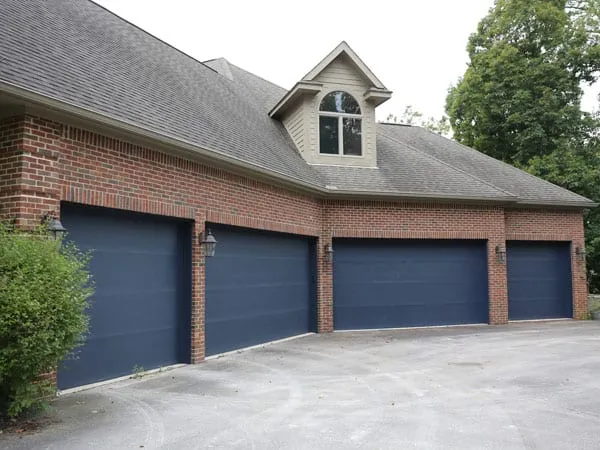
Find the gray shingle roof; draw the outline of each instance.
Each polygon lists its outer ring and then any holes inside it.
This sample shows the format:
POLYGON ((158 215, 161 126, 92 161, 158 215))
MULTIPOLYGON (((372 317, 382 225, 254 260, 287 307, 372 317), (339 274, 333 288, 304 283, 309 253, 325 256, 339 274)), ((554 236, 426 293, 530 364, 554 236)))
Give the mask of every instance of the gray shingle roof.
POLYGON ((272 106, 285 91, 255 83, 248 83, 248 76, 242 75, 231 80, 91 2, 79 0, 2 0, 0 19, 0 53, 4 58, 0 64, 0 79, 49 96, 120 119, 132 122, 164 134, 309 182, 320 185, 320 179, 295 150, 283 126, 266 115, 265 104, 272 106))
POLYGON ((360 192, 375 191, 383 193, 401 193, 407 196, 427 196, 437 198, 456 198, 457 194, 466 199, 499 200, 515 200, 511 194, 504 192, 485 182, 475 179, 467 174, 439 160, 406 145, 401 141, 378 134, 377 139, 377 146, 378 168, 357 168, 333 166, 314 166, 320 173, 328 185, 333 186, 338 190, 343 190, 351 192, 360 192))
POLYGON ((378 125, 377 147, 379 169, 310 166, 301 157, 281 124, 268 116, 268 112, 284 94, 285 90, 222 59, 201 63, 111 13, 93 2, 82 0, 2 0, 0 19, 0 91, 3 82, 177 139, 181 141, 311 185, 322 191, 334 186, 330 191, 392 195, 421 198, 477 199, 491 201, 517 201, 533 204, 549 203, 589 207, 588 200, 422 129, 389 125, 378 125))
POLYGON ((419 127, 411 127, 386 124, 378 124, 378 134, 396 139, 413 148, 417 148, 421 152, 436 158, 454 167, 459 168, 470 174, 495 186, 500 189, 513 194, 519 198, 519 203, 532 204, 555 203, 567 205, 593 203, 584 197, 545 181, 505 163, 501 162, 482 153, 419 127))

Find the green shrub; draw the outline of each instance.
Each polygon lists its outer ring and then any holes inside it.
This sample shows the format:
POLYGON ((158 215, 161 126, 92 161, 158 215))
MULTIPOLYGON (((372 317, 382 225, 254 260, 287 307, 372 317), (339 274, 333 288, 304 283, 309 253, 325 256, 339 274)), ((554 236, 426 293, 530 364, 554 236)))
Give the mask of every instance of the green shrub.
POLYGON ((93 287, 88 269, 89 255, 82 253, 71 243, 51 240, 43 226, 27 234, 0 223, 0 416, 5 415, 13 417, 30 408, 42 405, 44 400, 54 389, 53 383, 40 375, 53 372, 64 358, 70 355, 76 347, 82 344, 88 329, 88 319, 86 311, 93 287))

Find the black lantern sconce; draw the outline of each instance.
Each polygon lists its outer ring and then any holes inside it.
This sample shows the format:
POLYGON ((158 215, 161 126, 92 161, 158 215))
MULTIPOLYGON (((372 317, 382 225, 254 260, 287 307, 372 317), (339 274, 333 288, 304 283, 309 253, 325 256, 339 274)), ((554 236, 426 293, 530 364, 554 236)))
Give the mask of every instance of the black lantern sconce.
POLYGON ((325 244, 324 251, 325 256, 325 260, 328 262, 332 262, 333 258, 334 251, 331 243, 327 243, 329 244, 325 244))
POLYGON ((204 251, 204 257, 211 257, 215 255, 216 245, 217 245, 217 241, 209 228, 208 233, 201 234, 199 237, 203 240, 200 241, 200 245, 201 245, 204 251))
POLYGON ((47 228, 47 229, 51 234, 54 240, 62 240, 67 231, 65 227, 64 227, 59 219, 52 213, 47 213, 42 216, 42 222, 47 228))
POLYGON ((496 257, 498 262, 503 263, 506 261, 506 247, 503 245, 497 245, 495 248, 496 257))
POLYGON ((581 247, 576 247, 575 253, 577 257, 577 258, 580 262, 584 262, 586 259, 587 254, 585 248, 581 247))

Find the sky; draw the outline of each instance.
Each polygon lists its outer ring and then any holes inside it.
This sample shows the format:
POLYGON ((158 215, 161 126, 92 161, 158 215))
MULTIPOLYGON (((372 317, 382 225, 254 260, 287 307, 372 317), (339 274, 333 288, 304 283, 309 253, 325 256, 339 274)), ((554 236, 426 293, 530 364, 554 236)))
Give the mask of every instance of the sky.
MULTIPOLYGON (((442 117, 448 88, 464 73, 468 60, 466 46, 468 38, 493 4, 493 0, 342 0, 306 0, 299 2, 264 0, 199 1, 195 0, 95 0, 99 4, 180 50, 201 61, 222 57, 242 68, 285 88, 289 89, 344 39, 394 95, 392 99, 377 108, 377 120, 384 120, 390 114, 400 115, 406 106, 411 105, 426 116, 442 117)), ((589 111, 598 106, 597 96, 600 86, 587 90, 582 107, 589 111)))

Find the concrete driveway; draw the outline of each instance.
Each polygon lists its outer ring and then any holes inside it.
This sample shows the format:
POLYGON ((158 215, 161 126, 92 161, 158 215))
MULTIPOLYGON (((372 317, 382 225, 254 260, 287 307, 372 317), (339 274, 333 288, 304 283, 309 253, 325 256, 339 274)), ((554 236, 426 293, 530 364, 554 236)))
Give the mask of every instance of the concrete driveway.
POLYGON ((220 448, 247 449, 432 449, 600 449, 600 322, 564 322, 511 324, 505 327, 469 327, 395 331, 357 332, 313 335, 244 352, 136 380, 129 380, 58 398, 53 404, 52 421, 44 429, 32 432, 0 435, 0 449, 154 449, 220 448))

